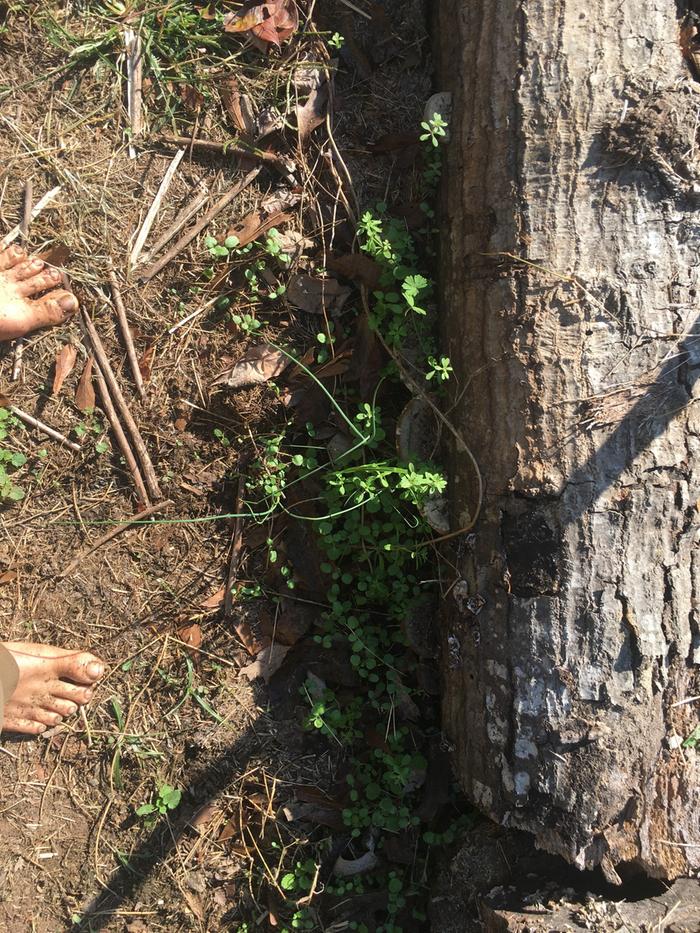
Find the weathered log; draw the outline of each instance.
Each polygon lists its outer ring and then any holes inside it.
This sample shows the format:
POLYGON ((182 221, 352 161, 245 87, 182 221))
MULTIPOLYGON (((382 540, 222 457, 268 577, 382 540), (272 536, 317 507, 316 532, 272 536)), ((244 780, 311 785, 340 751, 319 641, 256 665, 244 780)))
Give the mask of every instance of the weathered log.
MULTIPOLYGON (((446 201, 442 264, 446 343, 455 370, 454 421, 478 458, 485 481, 485 501, 478 526, 453 557, 458 570, 443 616, 444 725, 461 783, 471 799, 497 822, 534 833, 539 845, 585 869, 600 864, 610 881, 619 881, 616 866, 631 862, 653 877, 672 878, 700 868, 700 783, 696 750, 682 745, 700 720, 700 654, 698 516, 700 505, 700 322, 697 296, 700 240, 698 130, 700 94, 681 52, 677 3, 667 0, 441 0, 438 13, 444 87, 454 93, 444 189, 446 201)), ((456 449, 451 461, 455 529, 466 525, 476 497, 473 470, 456 449)))

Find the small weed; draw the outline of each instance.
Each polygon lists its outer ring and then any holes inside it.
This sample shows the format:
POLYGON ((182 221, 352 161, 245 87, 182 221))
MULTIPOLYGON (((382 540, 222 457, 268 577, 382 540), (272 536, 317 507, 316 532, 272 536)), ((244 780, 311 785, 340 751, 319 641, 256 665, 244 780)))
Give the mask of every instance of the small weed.
POLYGON ((328 40, 328 45, 337 50, 342 49, 345 43, 345 40, 343 36, 337 32, 333 32, 335 33, 328 40))
POLYGON ((436 113, 426 122, 421 122, 421 128, 425 131, 419 136, 420 140, 429 142, 433 147, 437 148, 442 140, 446 135, 447 122, 445 122, 440 114, 436 113))
POLYGON ((159 787, 153 800, 143 804, 136 809, 136 815, 145 818, 146 823, 154 824, 156 819, 160 816, 167 815, 169 811, 175 810, 180 804, 182 795, 181 791, 168 784, 164 784, 159 787))
POLYGON ((216 440, 220 443, 222 447, 227 448, 231 446, 231 442, 225 432, 219 428, 215 428, 213 431, 213 435, 216 440))
POLYGON ((16 483, 16 474, 27 462, 27 458, 23 453, 11 450, 1 445, 6 439, 11 429, 17 429, 21 427, 19 420, 6 408, 0 408, 0 500, 14 502, 22 500, 25 495, 25 490, 16 483))
POLYGON ((453 369, 449 358, 444 356, 440 357, 439 361, 433 356, 429 356, 428 361, 429 369, 425 376, 426 380, 434 379, 445 382, 449 379, 453 369))

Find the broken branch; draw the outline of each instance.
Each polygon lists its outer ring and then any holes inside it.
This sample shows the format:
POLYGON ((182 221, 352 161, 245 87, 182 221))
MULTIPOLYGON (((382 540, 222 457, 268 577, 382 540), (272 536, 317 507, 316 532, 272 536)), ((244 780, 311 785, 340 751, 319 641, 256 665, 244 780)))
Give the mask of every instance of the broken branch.
POLYGON ((108 275, 114 305, 126 348, 127 354, 135 385, 142 400, 146 400, 146 394, 129 324, 117 277, 114 268, 109 268, 108 275))
POLYGON ((81 452, 81 447, 78 443, 71 441, 64 435, 34 417, 10 404, 9 410, 18 418, 27 424, 35 428, 54 440, 65 445, 76 452, 81 452))
POLYGON ((98 368, 104 377, 112 399, 133 441, 135 450, 142 467, 146 485, 151 496, 158 499, 162 497, 153 466, 141 434, 120 389, 101 340, 93 322, 84 310, 82 319, 93 349, 98 368))
POLYGON ((78 567, 82 560, 127 529, 131 529, 135 523, 141 523, 155 513, 160 512, 173 505, 172 500, 164 500, 127 519, 122 521, 114 528, 100 537, 86 550, 77 555, 57 576, 65 577, 78 567))
POLYGON ((233 201, 235 197, 251 183, 261 171, 261 167, 256 167, 251 171, 212 206, 209 211, 168 250, 161 259, 141 272, 138 277, 143 281, 147 282, 157 274, 208 226, 210 222, 214 219, 233 201))

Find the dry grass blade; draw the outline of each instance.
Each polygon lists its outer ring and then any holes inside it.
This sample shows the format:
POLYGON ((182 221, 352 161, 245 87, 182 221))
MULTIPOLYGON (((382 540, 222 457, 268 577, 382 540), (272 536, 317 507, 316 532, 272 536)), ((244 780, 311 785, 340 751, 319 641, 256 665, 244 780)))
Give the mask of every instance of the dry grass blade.
POLYGON ((174 221, 157 240, 148 251, 148 255, 141 257, 143 261, 149 260, 159 252, 186 224, 191 219, 196 215, 209 198, 209 191, 203 183, 200 183, 200 187, 194 197, 180 212, 174 221))
MULTIPOLYGON (((127 58, 127 106, 130 123, 130 135, 131 141, 141 135, 143 127, 142 102, 143 60, 141 37, 130 28, 126 28, 124 32, 124 39, 127 58)), ((129 152, 131 157, 135 159, 136 153, 134 147, 130 143, 129 152)))
MULTIPOLYGON (((35 220, 48 205, 55 199, 62 189, 60 184, 46 193, 37 203, 33 208, 31 212, 31 221, 35 220)), ((0 248, 4 249, 16 240, 20 235, 22 230, 22 226, 18 224, 8 232, 0 242, 0 248)))
POLYGON ((149 210, 140 229, 129 258, 129 266, 133 268, 140 256, 149 233, 171 184, 178 167, 185 153, 185 148, 179 150, 173 158, 163 178, 149 210))

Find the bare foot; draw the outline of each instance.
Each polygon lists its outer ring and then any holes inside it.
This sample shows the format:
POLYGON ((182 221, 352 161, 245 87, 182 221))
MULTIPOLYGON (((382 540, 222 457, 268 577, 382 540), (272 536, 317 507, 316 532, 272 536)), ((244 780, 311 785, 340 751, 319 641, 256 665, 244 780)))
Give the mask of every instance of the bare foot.
POLYGON ((40 259, 30 259, 22 249, 16 246, 11 246, 5 250, 0 250, 0 341, 15 339, 37 329, 63 323, 78 309, 78 301, 72 293, 56 287, 61 283, 62 277, 59 270, 48 266, 40 259), (33 297, 45 293, 41 298, 33 297))
POLYGON ((19 668, 19 677, 15 691, 5 704, 2 730, 36 735, 57 724, 65 717, 75 713, 79 706, 88 703, 93 693, 93 686, 104 674, 104 665, 98 658, 88 652, 77 652, 40 644, 7 642, 3 644, 12 655, 19 668))

